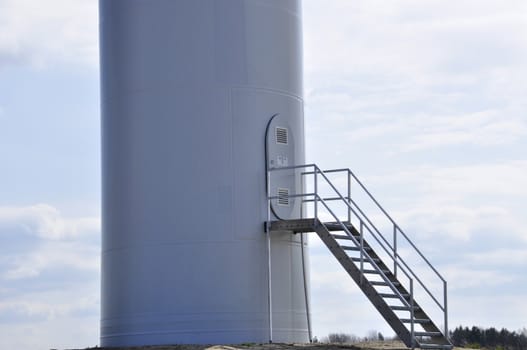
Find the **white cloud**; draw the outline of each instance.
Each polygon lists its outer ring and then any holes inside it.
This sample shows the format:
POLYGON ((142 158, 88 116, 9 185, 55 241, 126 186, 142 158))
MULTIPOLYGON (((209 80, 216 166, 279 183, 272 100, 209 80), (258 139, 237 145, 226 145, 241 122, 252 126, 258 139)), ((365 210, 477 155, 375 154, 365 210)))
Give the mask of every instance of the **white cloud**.
POLYGON ((46 292, 34 292, 22 291, 16 296, 7 300, 3 298, 0 302, 0 331, 3 336, 0 339, 0 348, 5 349, 21 348, 25 349, 76 348, 98 345, 97 330, 97 325, 99 321, 99 285, 91 281, 74 286, 70 286, 46 292))
MULTIPOLYGON (((504 50, 493 52, 490 48, 498 43, 500 48, 507 47, 524 52, 524 47, 521 43, 526 32, 525 20, 527 16, 525 5, 515 0, 505 1, 481 1, 476 8, 471 0, 456 1, 455 5, 437 1, 429 1, 425 4, 415 0, 388 2, 381 1, 357 2, 335 1, 325 1, 323 7, 316 1, 304 1, 306 20, 314 25, 306 26, 306 66, 309 73, 323 71, 337 72, 341 74, 376 69, 383 74, 395 74, 424 69, 437 65, 446 60, 461 61, 468 55, 472 58, 477 58, 471 66, 478 67, 490 61, 504 50), (490 55, 481 55, 481 48, 489 48, 484 51, 490 55), (501 36, 501 32, 511 33, 506 37, 501 36)), ((421 76, 413 75, 411 80, 418 80, 421 76)))
POLYGON ((45 204, 37 204, 30 206, 23 207, 5 206, 0 206, 0 234, 14 230, 46 239, 57 240, 68 238, 73 238, 81 235, 92 234, 100 231, 100 219, 96 217, 64 218, 56 207, 45 204))
POLYGON ((498 111, 485 111, 468 114, 447 116, 429 116, 425 118, 413 118, 412 122, 407 124, 409 132, 411 136, 402 142, 400 148, 403 151, 420 151, 433 148, 450 146, 455 145, 468 145, 491 146, 506 144, 511 144, 527 136, 527 120, 524 118, 503 118, 498 111))
POLYGON ((7 280, 25 279, 38 276, 44 271, 54 269, 66 269, 73 270, 78 272, 83 271, 98 273, 100 269, 100 248, 96 245, 91 246, 85 243, 75 242, 53 242, 49 243, 41 244, 38 249, 27 254, 12 256, 10 260, 10 269, 6 271, 3 277, 7 280))
MULTIPOLYGON (((419 237, 439 235, 457 240, 468 241, 473 235, 483 231, 494 231, 505 237, 527 240, 524 230, 527 220, 522 214, 527 196, 527 160, 452 166, 427 165, 412 167, 387 174, 366 176, 362 179, 364 183, 393 217, 403 228, 420 235, 419 237)), ((352 191, 354 200, 379 229, 386 230, 387 237, 391 237, 392 227, 389 221, 357 185, 352 181, 352 191)), ((331 177, 332 182, 345 194, 347 183, 345 177, 331 177)), ((345 213, 339 208, 334 206, 333 210, 339 214, 345 213)), ((324 188, 321 183, 319 190, 324 188)))
POLYGON ((99 271, 99 246, 100 222, 99 218, 64 218, 56 208, 46 204, 38 204, 33 206, 19 207, 0 207, 0 242, 4 241, 3 245, 9 247, 9 244, 16 246, 17 241, 28 242, 33 244, 25 244, 18 250, 7 250, 0 262, 0 276, 6 280, 29 279, 37 277, 45 271, 64 268, 77 271, 99 271))
POLYGON ((419 235, 448 237, 457 240, 467 241, 475 235, 491 231, 505 238, 516 238, 527 242, 524 228, 527 223, 527 218, 522 214, 527 196, 527 160, 454 166, 424 165, 381 176, 368 176, 364 183, 374 189, 373 193, 383 193, 381 201, 400 225, 419 235))
POLYGON ((425 195, 433 196, 437 199, 441 198, 459 200, 463 198, 468 199, 472 196, 478 195, 488 197, 490 202, 491 196, 508 196, 522 198, 527 196, 527 160, 516 160, 504 162, 498 160, 494 163, 485 163, 454 166, 426 165, 406 169, 397 173, 380 176, 368 176, 370 183, 386 186, 407 186, 406 189, 415 189, 425 195))
POLYGON ((467 255, 467 260, 472 263, 476 265, 491 266, 515 266, 515 267, 527 265, 527 249, 522 249, 515 247, 516 248, 500 249, 494 250, 477 253, 471 253, 467 255))
POLYGON ((503 271, 487 269, 466 268, 457 264, 447 267, 443 265, 444 274, 450 282, 450 291, 454 292, 459 289, 470 290, 477 288, 488 288, 502 286, 507 283, 517 282, 521 279, 513 273, 504 273, 503 271))
POLYGON ((340 159, 341 165, 346 154, 357 157, 357 150, 367 147, 372 151, 380 150, 390 156, 402 151, 432 151, 450 146, 494 147, 499 146, 513 146, 527 137, 527 122, 525 115, 527 87, 524 82, 527 78, 527 48, 523 39, 527 33, 527 6, 517 1, 481 1, 475 9, 473 1, 457 1, 455 5, 436 1, 424 3, 412 0, 392 2, 350 2, 326 1, 322 7, 315 1, 304 1, 305 13, 306 109, 309 153, 317 155, 314 161, 319 162, 321 158, 340 159))
POLYGON ((474 208, 458 205, 440 206, 429 203, 420 203, 419 207, 402 212, 398 212, 394 215, 399 218, 402 225, 411 229, 411 231, 418 231, 413 234, 423 240, 424 235, 428 236, 430 244, 434 237, 440 236, 444 239, 453 239, 457 241, 467 241, 479 232, 489 230, 494 230, 504 236, 512 234, 509 230, 514 229, 513 233, 519 236, 523 236, 519 225, 515 227, 511 221, 514 218, 509 214, 505 208, 493 206, 483 206, 474 208))
POLYGON ((24 292, 11 298, 7 301, 4 300, 0 301, 0 313, 4 315, 9 313, 19 320, 53 321, 58 318, 71 316, 72 314, 81 313, 87 310, 93 309, 93 306, 98 306, 99 300, 99 296, 96 290, 97 284, 91 283, 87 283, 83 286, 71 287, 66 290, 59 289, 43 292, 24 292), (78 294, 76 298, 73 292, 77 293, 82 290, 82 287, 86 287, 86 291, 78 294))
POLYGON ((87 0, 55 0, 45 1, 23 0, 1 0, 0 5, 0 65, 27 63, 40 67, 52 64, 70 63, 96 65, 98 61, 97 34, 97 1, 87 0))
MULTIPOLYGON (((527 195, 527 159, 524 151, 527 147, 527 66, 527 2, 518 0, 489 0, 479 1, 463 0, 454 2, 407 0, 388 2, 379 0, 365 1, 328 0, 321 6, 318 0, 304 0, 307 157, 310 161, 329 168, 351 167, 393 217, 432 259, 447 277, 451 287, 451 324, 478 324, 516 329, 522 326, 522 299, 513 296, 527 287, 525 280, 516 270, 507 270, 524 263, 527 220, 524 214, 527 195), (506 286, 498 295, 487 295, 486 290, 506 286), (518 265, 506 264, 502 261, 508 253, 518 265), (496 318, 493 309, 505 304, 496 318)), ((323 264, 313 269, 314 302, 325 309, 314 314, 331 327, 322 326, 326 331, 349 330, 364 324, 383 324, 382 320, 373 321, 372 310, 364 311, 363 301, 337 289, 344 287, 335 272, 324 273, 326 267, 317 257, 312 263, 323 264), (345 308, 361 314, 361 319, 350 320, 345 308), (322 293, 317 283, 338 287, 322 293), (354 303, 340 307, 352 297, 354 303), (333 300, 345 301, 336 306, 333 300)), ((317 254, 322 247, 315 245, 317 254)))
POLYGON ((99 217, 66 217, 56 208, 48 204, 38 204, 23 207, 9 206, 0 206, 0 295, 0 333, 7 336, 0 337, 0 348, 22 347, 29 349, 65 347, 76 347, 80 344, 93 345, 97 344, 96 331, 99 317, 100 225, 99 217), (65 328, 73 332, 64 332, 65 328))
MULTIPOLYGON (((340 113, 326 115, 326 122, 329 120, 342 127, 339 131, 342 135, 344 140, 350 145, 367 142, 373 139, 382 137, 388 139, 398 136, 396 145, 386 152, 392 155, 402 152, 423 151, 439 148, 468 145, 490 147, 501 145, 510 145, 527 138, 527 119, 520 117, 502 117, 502 111, 487 110, 465 114, 431 115, 418 114, 401 118, 386 117, 382 118, 375 115, 368 115, 352 119, 343 117, 340 113)), ((319 97, 315 97, 316 103, 322 103, 335 106, 346 104, 345 100, 352 97, 336 94, 331 94, 319 101, 319 97)), ((358 104, 364 103, 365 99, 362 99, 358 102, 349 102, 347 107, 352 108, 358 104)), ((380 104, 391 103, 388 101, 384 101, 380 104)), ((372 99, 371 104, 376 104, 372 99)))
POLYGON ((474 293, 470 293, 466 295, 455 295, 450 298, 450 321, 451 329, 459 325, 468 326, 475 325, 485 327, 493 327, 500 328, 504 327, 510 330, 515 330, 526 326, 525 315, 527 312, 527 303, 525 303, 525 294, 517 293, 508 293, 503 290, 493 297, 479 295, 475 289, 474 293))

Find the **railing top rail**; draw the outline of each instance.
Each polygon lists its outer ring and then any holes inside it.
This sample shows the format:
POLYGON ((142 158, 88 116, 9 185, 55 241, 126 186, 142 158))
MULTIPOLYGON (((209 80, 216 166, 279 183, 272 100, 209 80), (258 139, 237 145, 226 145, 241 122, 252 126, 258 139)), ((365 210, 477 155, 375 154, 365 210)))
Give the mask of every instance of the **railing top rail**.
MULTIPOLYGON (((326 181, 329 186, 330 186, 346 205, 354 214, 360 221, 366 224, 357 214, 331 181, 329 179, 326 175, 326 171, 321 170, 315 165, 316 169, 326 181)), ((368 218, 356 204, 355 205, 360 211, 363 216, 367 219, 368 223, 376 229, 375 227, 368 218)), ((408 271, 415 277, 417 277, 414 271, 406 264, 406 268, 410 270, 408 271)), ((408 277, 408 275, 403 267, 400 268, 408 277)), ((389 254, 393 261, 397 261, 397 259, 389 254)), ((373 234, 367 224, 368 231, 373 234)), ((382 238, 386 241, 384 237, 377 231, 382 238)), ((386 250, 382 243, 378 243, 386 250)), ((388 244, 388 247, 392 249, 391 245, 388 244)), ((351 171, 348 168, 347 171, 351 171)), ((316 196, 321 199, 318 195, 316 196)), ((426 291, 431 294, 428 290, 426 291)), ((329 210, 329 208, 325 207, 329 210)), ((421 285, 423 285, 422 283, 421 281, 421 285)))
POLYGON ((395 226, 397 226, 396 222, 393 219, 374 197, 367 189, 364 185, 353 172, 349 169, 348 170, 349 174, 351 175, 360 186, 368 195, 372 200, 378 207, 395 226))
POLYGON ((365 223, 365 222, 359 219, 366 229, 371 235, 379 244, 380 246, 392 260, 403 273, 409 280, 412 280, 412 275, 411 277, 410 273, 416 278, 415 274, 411 268, 401 259, 395 259, 395 258, 378 238, 365 223), (401 261, 403 264, 405 265, 401 265, 401 261))
POLYGON ((415 250, 427 264, 435 273, 441 280, 443 282, 447 282, 444 278, 437 270, 417 247, 413 242, 400 227, 396 225, 396 229, 400 232, 407 241, 415 250))
POLYGON ((317 165, 315 164, 307 164, 303 165, 286 166, 280 167, 271 167, 267 169, 270 172, 284 170, 288 170, 304 168, 313 167, 317 169, 319 169, 317 165))
POLYGON ((355 180, 369 197, 377 206, 390 221, 394 226, 403 236, 419 255, 433 271, 444 283, 445 280, 441 274, 437 270, 424 255, 420 250, 406 234, 399 226, 395 221, 380 204, 353 172, 349 169, 347 169, 349 173, 355 180))
POLYGON ((347 168, 341 168, 339 169, 326 169, 322 170, 327 174, 328 173, 345 172, 349 172, 351 170, 347 168))
MULTIPOLYGON (((377 264, 370 256, 365 250, 364 255, 368 260, 371 265, 378 271, 384 281, 389 285, 392 290, 400 299, 402 303, 406 306, 411 306, 407 300, 402 296, 401 292, 397 289, 393 283, 386 275, 383 271, 377 264)), ((316 198, 325 206, 328 211, 351 239, 354 243, 358 245, 359 243, 349 230, 329 207, 327 203, 316 193, 316 198)), ((410 281, 410 283, 414 283, 412 279, 406 272, 402 267, 401 268, 410 281)))

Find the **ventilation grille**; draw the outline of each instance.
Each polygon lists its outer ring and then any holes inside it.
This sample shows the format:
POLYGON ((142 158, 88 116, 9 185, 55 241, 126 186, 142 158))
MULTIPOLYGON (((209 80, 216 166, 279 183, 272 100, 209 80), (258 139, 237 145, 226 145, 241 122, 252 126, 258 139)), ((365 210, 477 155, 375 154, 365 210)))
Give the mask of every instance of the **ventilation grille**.
POLYGON ((278 199, 277 201, 278 205, 285 206, 289 206, 289 189, 287 188, 278 188, 278 199))
POLYGON ((276 137, 276 143, 278 144, 282 144, 287 145, 288 143, 288 129, 286 128, 280 127, 276 127, 275 131, 276 137))

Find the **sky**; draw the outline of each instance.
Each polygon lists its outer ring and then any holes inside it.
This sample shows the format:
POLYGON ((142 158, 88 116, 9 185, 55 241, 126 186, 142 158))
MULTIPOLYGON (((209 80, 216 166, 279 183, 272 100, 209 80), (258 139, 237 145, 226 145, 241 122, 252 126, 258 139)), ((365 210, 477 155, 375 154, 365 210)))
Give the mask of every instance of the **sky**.
MULTIPOLYGON (((393 0, 304 0, 304 83, 307 160, 325 168, 351 168, 419 246, 449 282, 450 326, 503 327, 516 331, 527 326, 527 214, 527 2, 523 0, 393 0)), ((98 345, 100 295, 100 134, 97 2, 90 0, 0 0, 0 349, 79 348, 98 345)), ((374 329, 388 336, 393 333, 317 238, 311 237, 310 243, 313 334, 320 338, 331 332, 345 332, 362 336, 374 329)))

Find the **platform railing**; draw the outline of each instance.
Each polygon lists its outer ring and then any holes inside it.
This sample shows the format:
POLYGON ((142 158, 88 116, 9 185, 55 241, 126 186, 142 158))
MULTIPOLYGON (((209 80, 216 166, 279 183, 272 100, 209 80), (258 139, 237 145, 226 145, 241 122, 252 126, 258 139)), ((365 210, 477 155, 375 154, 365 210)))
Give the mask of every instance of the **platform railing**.
MULTIPOLYGON (((271 189, 270 183, 272 175, 277 172, 292 171, 298 172, 304 183, 308 183, 310 177, 313 191, 306 191, 302 186, 302 192, 289 195, 289 199, 300 198, 304 206, 312 202, 314 218, 325 221, 320 219, 320 206, 341 226, 343 231, 361 248, 361 272, 363 268, 363 257, 379 270, 377 265, 364 249, 363 242, 364 232, 375 240, 391 261, 392 271, 396 278, 401 271, 407 278, 408 287, 411 297, 410 303, 413 304, 414 296, 414 279, 420 287, 434 302, 443 314, 444 336, 448 338, 448 327, 447 282, 437 270, 411 240, 352 171, 348 169, 321 170, 316 164, 303 165, 272 168, 268 169, 267 177, 269 182, 267 187, 268 209, 268 222, 272 219, 272 212, 273 201, 279 198, 270 193, 271 189), (433 292, 424 284, 423 279, 400 254, 398 249, 399 241, 406 241, 421 260, 433 273, 442 285, 442 292, 440 296, 433 292), (371 219, 355 201, 351 187, 360 189, 373 204, 391 224, 390 233, 378 228, 371 219), (352 219, 359 222, 360 242, 355 238, 347 228, 345 223, 337 216, 335 211, 329 203, 337 203, 344 204, 347 212, 347 223, 351 223, 352 219), (346 175, 346 188, 340 189, 329 179, 328 174, 340 174, 346 175), (324 185, 331 190, 331 195, 322 196, 320 192, 320 185, 324 185)), ((398 296, 405 300, 387 277, 380 271, 383 279, 398 296)), ((413 340, 414 324, 413 307, 411 307, 411 331, 413 340)))

